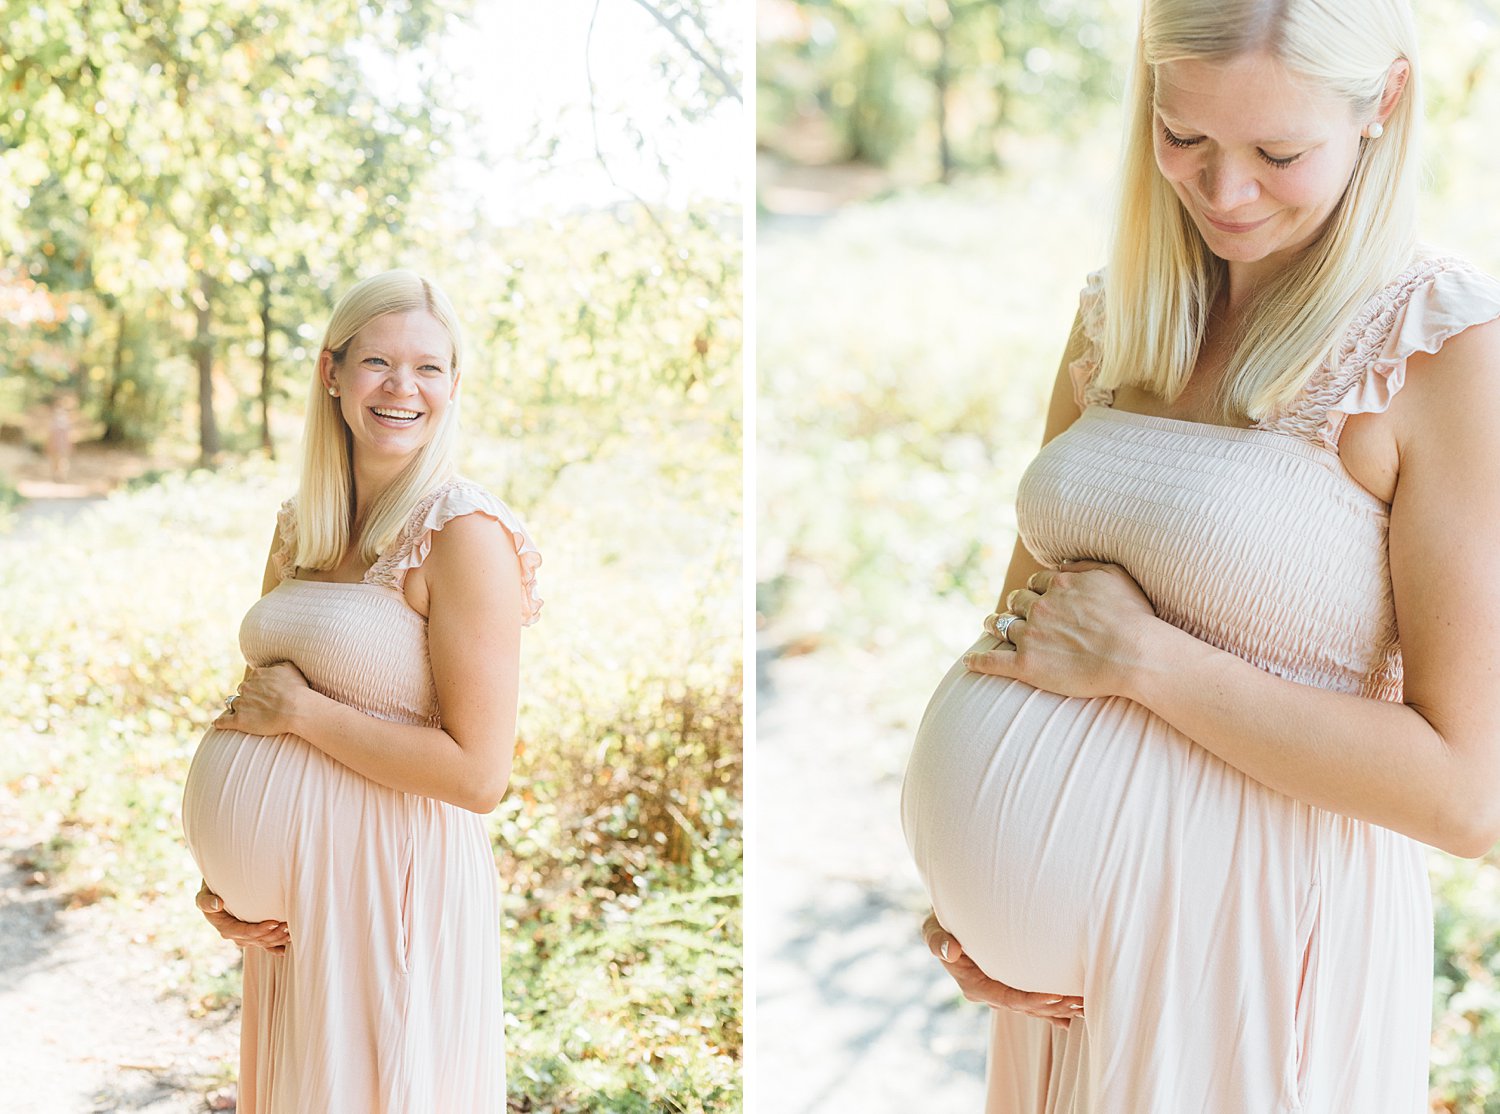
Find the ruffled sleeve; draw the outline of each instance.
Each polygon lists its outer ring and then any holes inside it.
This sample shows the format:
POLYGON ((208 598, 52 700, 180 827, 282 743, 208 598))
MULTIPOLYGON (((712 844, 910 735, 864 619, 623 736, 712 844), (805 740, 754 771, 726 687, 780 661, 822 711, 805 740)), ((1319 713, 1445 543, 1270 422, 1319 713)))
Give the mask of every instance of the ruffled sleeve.
POLYGON ((1336 450, 1345 421, 1351 415, 1384 412, 1405 383, 1407 359, 1414 353, 1436 353, 1448 339, 1469 328, 1500 317, 1500 282, 1455 257, 1445 256, 1420 261, 1374 295, 1355 320, 1337 354, 1333 372, 1323 384, 1310 384, 1306 406, 1300 408, 1315 440, 1336 450))
POLYGON ((474 513, 480 513, 499 522, 509 534, 518 555, 522 577, 522 625, 529 626, 538 618, 543 602, 538 592, 536 571, 543 559, 518 514, 482 487, 468 480, 458 479, 438 488, 418 504, 394 543, 369 569, 365 581, 402 591, 407 571, 422 564, 430 551, 433 535, 453 519, 474 513))
POLYGON ((1085 286, 1080 295, 1079 318, 1085 342, 1083 353, 1069 364, 1068 371, 1073 385, 1075 401, 1081 410, 1095 404, 1109 406, 1113 400, 1113 390, 1096 386, 1095 381, 1100 366, 1102 338, 1104 329, 1104 272, 1100 270, 1089 274, 1085 286))
POLYGON ((272 565, 278 583, 290 577, 295 571, 295 559, 298 539, 295 506, 295 498, 289 498, 280 505, 277 514, 277 530, 280 544, 273 554, 272 565))

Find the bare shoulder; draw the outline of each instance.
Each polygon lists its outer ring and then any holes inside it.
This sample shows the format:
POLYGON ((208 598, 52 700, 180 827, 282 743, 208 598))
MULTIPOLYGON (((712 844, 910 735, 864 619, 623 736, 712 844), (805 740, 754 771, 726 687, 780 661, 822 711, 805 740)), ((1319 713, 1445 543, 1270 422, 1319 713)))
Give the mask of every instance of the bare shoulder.
POLYGON ((1467 449, 1474 438, 1494 444, 1496 455, 1500 455, 1500 442, 1493 437, 1496 419, 1500 417, 1500 318, 1466 328, 1445 341, 1434 353, 1418 352, 1408 358, 1405 385, 1393 402, 1403 460, 1411 453, 1437 448, 1452 437, 1463 440, 1467 449))
POLYGON ((430 591, 441 585, 457 585, 466 595, 473 591, 483 591, 483 586, 513 580, 518 587, 520 579, 519 563, 515 542, 506 526, 486 513, 475 511, 451 518, 432 534, 431 548, 423 567, 427 569, 425 580, 430 591))

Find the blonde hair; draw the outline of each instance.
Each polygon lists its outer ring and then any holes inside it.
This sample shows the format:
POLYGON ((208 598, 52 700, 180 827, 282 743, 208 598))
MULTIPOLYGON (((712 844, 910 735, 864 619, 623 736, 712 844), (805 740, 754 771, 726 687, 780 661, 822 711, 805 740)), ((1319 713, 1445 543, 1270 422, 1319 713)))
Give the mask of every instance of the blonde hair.
POLYGON ((1099 386, 1136 385, 1169 400, 1178 397, 1198 357, 1210 309, 1227 279, 1227 264, 1213 255, 1154 159, 1156 66, 1175 59, 1221 60, 1263 49, 1315 87, 1346 98, 1356 119, 1375 113, 1393 64, 1403 57, 1411 67, 1409 80, 1378 141, 1363 140, 1350 182, 1318 238, 1252 296, 1233 343, 1219 402, 1225 416, 1243 414, 1258 420, 1291 402, 1331 351, 1366 298, 1409 263, 1414 250, 1421 99, 1414 26, 1406 0, 1145 0, 1127 104, 1130 113, 1109 265, 1105 277, 1105 316, 1099 386))
MULTIPOLYGON (((305 417, 302 472, 295 506, 297 542, 293 564, 317 570, 335 568, 350 546, 355 510, 352 434, 342 416, 339 399, 329 394, 317 374, 313 377, 305 417)), ((427 312, 446 329, 452 343, 451 377, 458 374, 461 357, 461 338, 456 314, 446 295, 429 281, 408 270, 392 270, 362 280, 344 294, 336 305, 319 349, 330 353, 336 366, 341 366, 353 337, 375 318, 391 313, 418 311, 427 312)), ((451 400, 434 435, 372 503, 356 540, 361 560, 370 564, 393 542, 420 498, 455 474, 459 426, 458 398, 451 400)))

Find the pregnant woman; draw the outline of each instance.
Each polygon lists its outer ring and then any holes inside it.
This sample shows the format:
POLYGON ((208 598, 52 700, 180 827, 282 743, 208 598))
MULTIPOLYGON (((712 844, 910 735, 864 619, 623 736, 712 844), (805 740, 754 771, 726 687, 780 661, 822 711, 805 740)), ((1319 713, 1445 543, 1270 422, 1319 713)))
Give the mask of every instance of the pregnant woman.
POLYGON ((902 822, 933 905, 927 942, 971 998, 993 1004, 988 1114, 1244 1114, 1426 1111, 1433 930, 1423 844, 1477 857, 1500 835, 1500 483, 1500 285, 1458 260, 1415 245, 1419 74, 1409 10, 1403 0, 1146 0, 1133 79, 1123 181, 1108 269, 1089 281, 1051 404, 1043 448, 1021 481, 1007 608, 942 682, 925 713, 904 784, 902 822))
POLYGON ((303 468, 297 497, 281 506, 260 599, 242 621, 239 640, 249 666, 239 692, 201 741, 188 776, 183 807, 185 836, 205 879, 198 905, 223 935, 245 946, 239 1105, 240 1114, 492 1114, 505 1106, 497 873, 483 820, 507 788, 514 743, 521 627, 535 620, 537 552, 516 514, 482 488, 454 476, 461 346, 454 309, 436 286, 407 271, 391 271, 360 282, 339 301, 324 337, 307 412, 303 468))

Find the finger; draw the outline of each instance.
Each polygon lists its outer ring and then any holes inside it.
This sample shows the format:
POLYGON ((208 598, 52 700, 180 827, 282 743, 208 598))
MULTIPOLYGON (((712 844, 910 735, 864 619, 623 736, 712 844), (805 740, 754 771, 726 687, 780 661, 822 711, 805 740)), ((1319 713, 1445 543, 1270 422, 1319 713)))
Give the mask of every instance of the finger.
POLYGON ((1093 569, 1097 569, 1113 567, 1111 563, 1085 559, 1069 559, 1061 562, 1061 571, 1087 571, 1093 569))
POLYGON ((205 882, 195 896, 195 903, 200 910, 206 913, 211 912, 216 913, 222 911, 223 907, 222 901, 218 896, 208 889, 205 882))
POLYGON ((1050 589, 1052 580, 1055 575, 1055 571, 1044 569, 1032 574, 1028 579, 1026 587, 1030 590, 1039 594, 1043 594, 1050 589))
POLYGON ((1008 642, 990 651, 976 651, 964 655, 963 662, 966 669, 973 672, 1002 677, 1014 677, 1017 672, 1017 651, 1014 645, 1008 642))
POLYGON ((1001 635, 999 631, 999 625, 1001 620, 1013 614, 1009 612, 993 612, 985 617, 982 624, 984 631, 989 635, 1003 640, 1005 636, 1001 635))
POLYGON ((1083 1014, 1083 1005, 1081 999, 1074 997, 1051 997, 1042 995, 1022 994, 1017 998, 1013 998, 1010 1003, 1010 1007, 1039 1017, 1069 1019, 1083 1014))
POLYGON ((1007 609, 1020 615, 1024 618, 1029 617, 1029 611, 1036 601, 1040 598, 1040 594, 1027 588, 1022 588, 1014 591, 1007 597, 1007 609))
POLYGON ((956 937, 946 931, 937 919, 935 912, 929 914, 923 925, 924 940, 932 954, 950 966, 956 964, 965 959, 962 947, 956 937))

